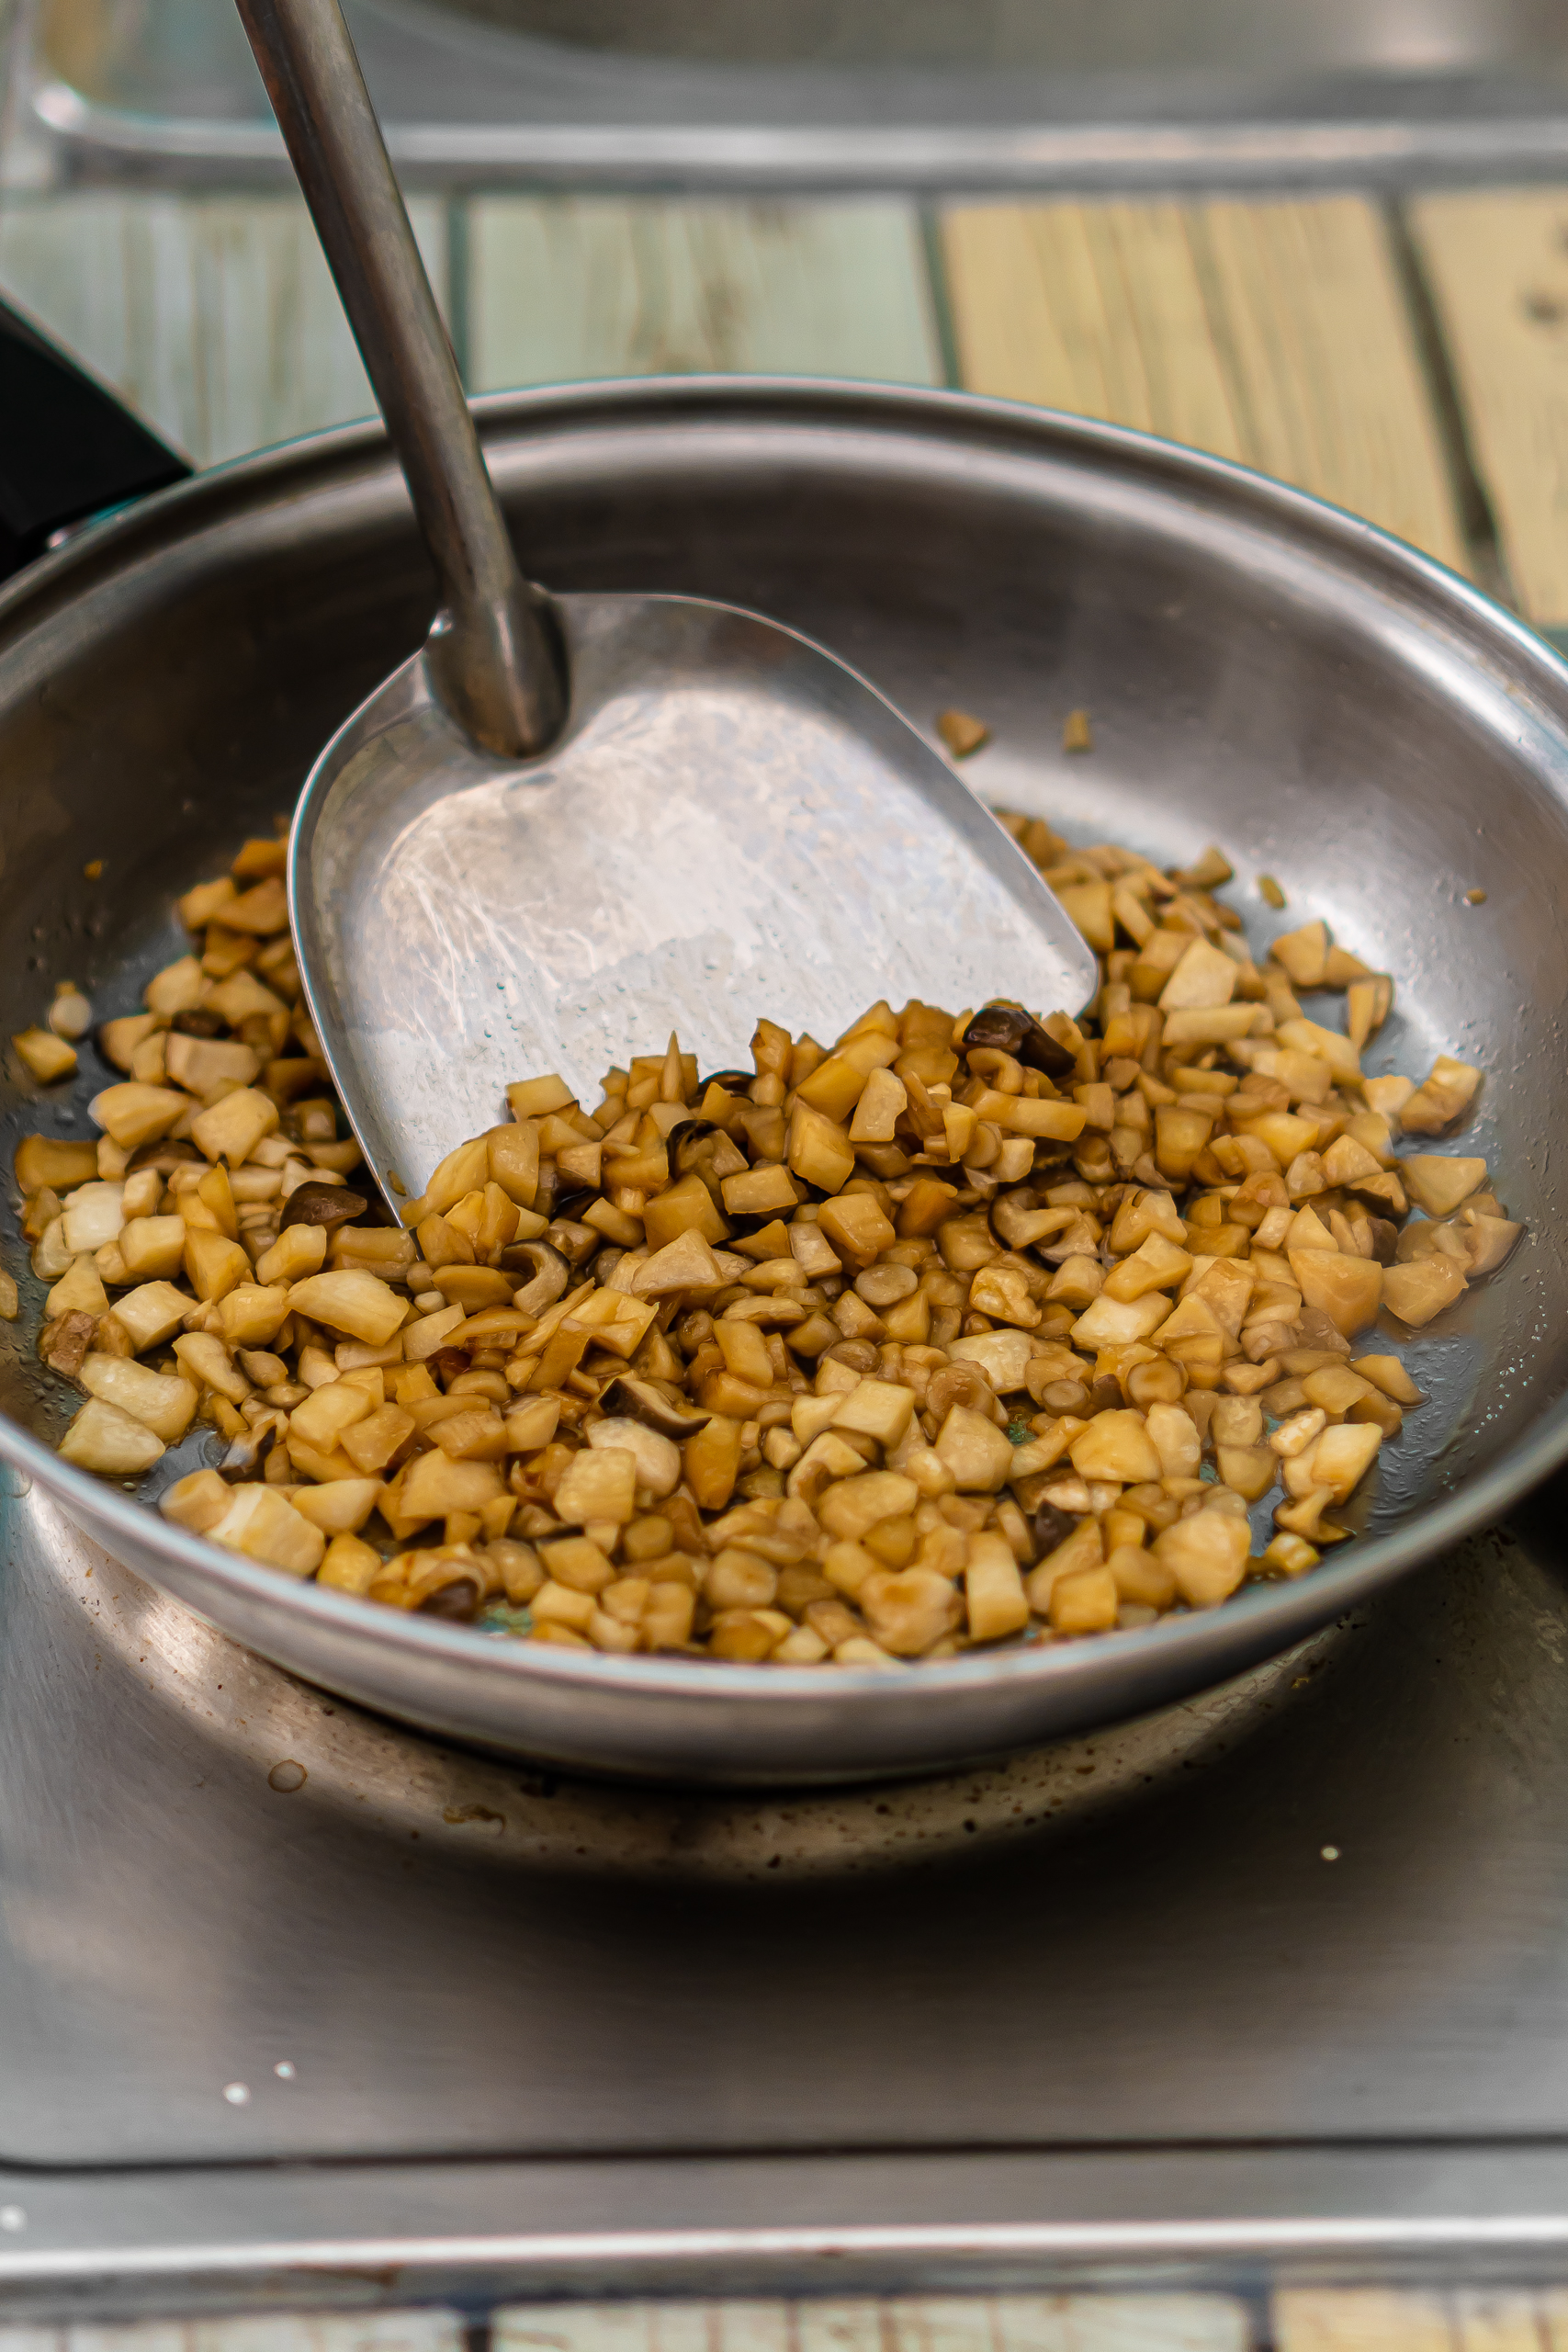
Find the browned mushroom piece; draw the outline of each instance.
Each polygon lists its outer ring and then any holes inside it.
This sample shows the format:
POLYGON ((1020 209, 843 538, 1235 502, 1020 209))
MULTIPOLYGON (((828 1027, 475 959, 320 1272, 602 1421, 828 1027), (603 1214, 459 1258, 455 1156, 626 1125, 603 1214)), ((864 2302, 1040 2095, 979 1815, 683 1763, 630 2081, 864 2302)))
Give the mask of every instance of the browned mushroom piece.
POLYGON ((97 1318, 83 1310, 69 1310, 48 1322, 39 1332, 37 1351, 43 1363, 55 1372, 70 1378, 77 1375, 91 1346, 97 1318))
POLYGON ((990 1418, 996 1394, 979 1364, 961 1360, 948 1363, 933 1374, 928 1385, 927 1408, 939 1421, 956 1405, 990 1418))
POLYGON ((513 1304, 521 1312, 538 1317, 565 1294, 572 1271, 567 1258, 547 1240, 535 1239, 511 1245, 502 1252, 502 1271, 532 1276, 514 1293, 513 1304))
POLYGON ((220 1474, 227 1480, 243 1481, 254 1476, 287 1428, 288 1416, 280 1411, 273 1415, 259 1419, 231 1441, 219 1466, 220 1474))
POLYGON ((1055 1080, 1071 1075, 1076 1066, 1076 1057, 1023 1008, 1008 1004, 991 1004, 975 1013, 966 1025, 962 1041, 964 1048, 995 1048, 1008 1053, 1026 1067, 1034 1069, 1055 1080))
POLYGON ((1034 1514, 1033 1530, 1036 1550, 1043 1560, 1073 1532, 1079 1522, 1055 1504, 1041 1501, 1034 1514))
POLYGON ((140 1146, 130 1156, 126 1171, 130 1175, 151 1168, 166 1176, 176 1167, 193 1163, 207 1164, 201 1151, 189 1140, 166 1137, 140 1146))
POLYGON ((699 1176, 722 1210, 721 1182, 728 1177, 746 1173, 750 1165, 744 1154, 724 1128, 706 1119, 682 1121, 671 1130, 665 1143, 673 1181, 694 1173, 699 1176))
POLYGON ((371 1204, 368 1198, 344 1185, 309 1181, 298 1186, 284 1204, 279 1229, 295 1225, 321 1226, 332 1230, 344 1223, 356 1222, 367 1214, 371 1204))
POLYGON ((416 1613, 451 1622, 470 1623, 478 1611, 480 1596, 479 1584, 465 1576, 447 1583, 429 1594, 418 1605, 416 1613))
POLYGON ((707 1426, 711 1416, 677 1404, 663 1389, 633 1374, 622 1374, 611 1381, 600 1396, 599 1405, 605 1418, 632 1419, 679 1443, 707 1426))
MULTIPOLYGON (((582 1268, 603 1245, 604 1236, 594 1227, 583 1225, 558 1214, 550 1222, 542 1239, 563 1258, 571 1269, 582 1268)), ((595 1195, 585 1193, 580 1196, 585 1202, 592 1199, 595 1195)))

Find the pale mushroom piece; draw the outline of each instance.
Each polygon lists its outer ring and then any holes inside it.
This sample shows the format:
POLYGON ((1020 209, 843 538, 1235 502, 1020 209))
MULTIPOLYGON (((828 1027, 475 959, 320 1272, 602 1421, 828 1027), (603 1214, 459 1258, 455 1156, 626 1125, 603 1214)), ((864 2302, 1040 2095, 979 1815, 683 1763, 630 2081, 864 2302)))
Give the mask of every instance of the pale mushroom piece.
POLYGON ((114 1406, 145 1426, 166 1445, 177 1443, 188 1428, 199 1403, 197 1386, 186 1378, 162 1374, 135 1361, 89 1351, 77 1376, 88 1394, 114 1406))
POLYGON ((1444 1054, 1438 1056, 1427 1079, 1406 1100, 1399 1109, 1400 1123, 1405 1133, 1438 1134, 1457 1121, 1469 1107, 1481 1084, 1482 1073, 1478 1069, 1444 1054))
POLYGON ((164 1453, 165 1444, 146 1424, 110 1401, 92 1396, 76 1415, 59 1444, 61 1458, 77 1467, 117 1477, 137 1476, 153 1466, 164 1453))
POLYGON ((86 1034, 92 1023, 92 1006, 85 995, 71 982, 62 982, 58 986, 47 1016, 48 1026, 57 1036, 73 1045, 86 1034))

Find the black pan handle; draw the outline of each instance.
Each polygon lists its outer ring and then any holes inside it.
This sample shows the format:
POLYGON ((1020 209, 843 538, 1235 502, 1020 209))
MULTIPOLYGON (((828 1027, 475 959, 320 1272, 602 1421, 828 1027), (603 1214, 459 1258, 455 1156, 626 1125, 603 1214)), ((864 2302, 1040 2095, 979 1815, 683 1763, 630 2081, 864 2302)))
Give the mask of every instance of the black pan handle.
POLYGON ((188 476, 192 469, 19 315, 0 302, 0 578, 9 577, 44 551, 58 532, 188 476))

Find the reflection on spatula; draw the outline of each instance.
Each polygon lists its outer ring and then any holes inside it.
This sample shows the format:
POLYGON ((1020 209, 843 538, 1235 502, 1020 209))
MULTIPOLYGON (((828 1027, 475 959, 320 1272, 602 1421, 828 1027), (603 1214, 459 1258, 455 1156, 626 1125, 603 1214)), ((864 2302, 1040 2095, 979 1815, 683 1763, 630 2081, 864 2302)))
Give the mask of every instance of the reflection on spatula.
POLYGON ((1041 1010, 1078 1011, 1097 985, 1094 958, 1033 868, 939 753, 866 681, 804 637, 736 607, 641 594, 550 596, 522 579, 337 0, 238 0, 244 22, 405 475, 442 595, 427 643, 370 697, 318 759, 298 807, 290 852, 290 905, 308 1001, 336 1083, 371 1168, 415 1193, 452 1143, 497 1121, 510 1080, 556 1069, 584 1093, 631 1039, 660 1048, 672 1026, 704 1069, 735 1065, 760 1014, 829 1042, 878 998, 970 1006, 1002 994, 1041 1010))

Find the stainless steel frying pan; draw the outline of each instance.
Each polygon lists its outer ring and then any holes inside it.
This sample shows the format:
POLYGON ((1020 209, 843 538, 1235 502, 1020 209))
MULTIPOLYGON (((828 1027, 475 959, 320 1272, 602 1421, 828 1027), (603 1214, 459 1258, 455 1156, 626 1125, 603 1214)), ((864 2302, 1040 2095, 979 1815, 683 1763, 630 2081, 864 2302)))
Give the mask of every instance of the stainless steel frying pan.
MULTIPOLYGON (((1292 896, 1283 916, 1247 905, 1255 936, 1322 913, 1346 944, 1396 972, 1399 1007, 1370 1065, 1420 1076, 1439 1047, 1483 1064, 1488 1075, 1464 1148, 1484 1152, 1529 1238, 1506 1269, 1428 1329, 1419 1357, 1429 1400, 1385 1453, 1361 1540, 1312 1575, 1136 1634, 893 1674, 745 1668, 541 1650, 363 1604, 225 1555, 168 1526, 126 1492, 61 1465, 49 1447, 67 1404, 32 1363, 28 1320, 0 1329, 0 1453, 50 1487, 108 1551, 238 1638, 318 1684, 457 1738, 597 1772, 716 1782, 825 1781, 935 1770, 1152 1708, 1278 1651, 1504 1509, 1568 1453, 1568 1284, 1553 1149, 1562 1150, 1568 851, 1568 668, 1511 617, 1438 567, 1351 518, 1226 465, 1110 427, 955 396, 784 382, 685 379, 515 395, 481 405, 484 447, 506 507, 542 573, 564 590, 671 589, 752 605, 829 645, 924 725, 949 702, 983 713, 996 739, 968 773, 989 797, 1042 813, 1076 840, 1123 839, 1168 863, 1219 840, 1248 878, 1272 871, 1292 896), (1093 714, 1094 753, 1063 756, 1062 718, 1075 706, 1093 714)), ((147 972, 175 947, 171 899, 289 803, 320 741, 423 635, 433 596, 399 472, 380 432, 366 426, 264 455, 154 497, 37 564, 0 595, 0 989, 7 1031, 37 1018, 58 976, 88 986, 100 1016, 133 1007, 147 972)), ((5 1081, 0 1148, 30 1128, 78 1133, 101 1072, 89 1068, 70 1100, 5 1081)), ((0 1257, 23 1278, 27 1261, 7 1219, 0 1257)))

